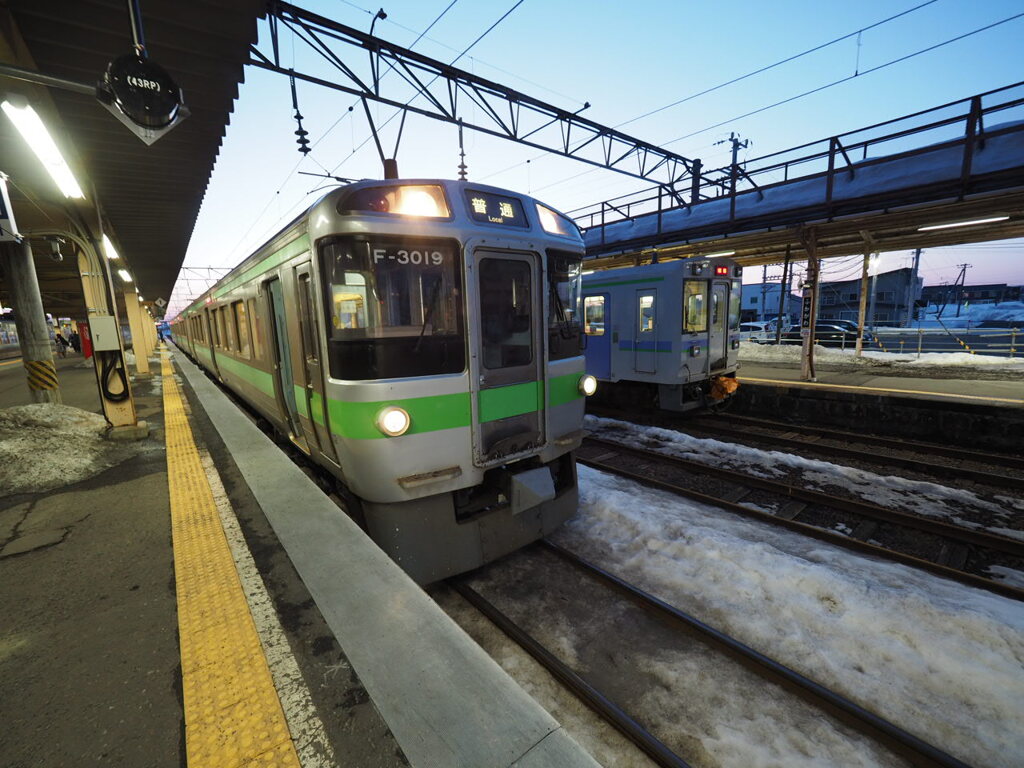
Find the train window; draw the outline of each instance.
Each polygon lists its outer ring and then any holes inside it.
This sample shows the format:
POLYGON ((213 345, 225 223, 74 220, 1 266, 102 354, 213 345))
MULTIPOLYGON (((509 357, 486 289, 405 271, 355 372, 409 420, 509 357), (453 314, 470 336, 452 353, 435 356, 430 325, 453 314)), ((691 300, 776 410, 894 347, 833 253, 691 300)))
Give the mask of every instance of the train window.
POLYGON ((220 307, 217 312, 222 344, 225 349, 232 350, 235 348, 234 334, 232 328, 233 324, 228 316, 229 306, 220 307))
POLYGON ((329 337, 328 349, 331 377, 349 380, 396 378, 463 372, 466 361, 461 254, 457 243, 446 240, 374 236, 370 239, 338 236, 320 244, 329 337))
POLYGON ((639 318, 638 316, 639 329, 641 333, 653 332, 655 325, 655 297, 652 295, 641 295, 639 298, 639 318))
POLYGON ((263 359, 264 355, 262 338, 260 326, 260 317, 258 313, 255 299, 248 299, 248 315, 250 330, 253 357, 257 359, 263 359))
POLYGON ((234 322, 235 329, 238 342, 238 349, 241 355, 247 358, 250 358, 249 325, 247 319, 245 301, 238 301, 233 304, 234 322))
POLYGON ((549 310, 549 358, 553 360, 562 359, 580 354, 582 341, 580 331, 580 299, 582 284, 581 255, 559 251, 549 250, 547 254, 548 260, 549 310))
POLYGON ((714 328, 719 328, 721 321, 721 314, 722 309, 720 306, 719 294, 713 291, 712 293, 711 312, 711 326, 714 328))
POLYGON ((495 258, 486 258, 481 261, 479 268, 481 325, 483 365, 490 370, 528 365, 533 359, 532 295, 530 264, 524 261, 495 258))
POLYGON ((584 298, 585 328, 586 335, 603 335, 605 332, 605 297, 603 296, 589 296, 584 298))
POLYGON ((706 302, 707 282, 698 280, 689 280, 684 284, 683 323, 683 333, 703 333, 707 331, 707 306, 706 302))

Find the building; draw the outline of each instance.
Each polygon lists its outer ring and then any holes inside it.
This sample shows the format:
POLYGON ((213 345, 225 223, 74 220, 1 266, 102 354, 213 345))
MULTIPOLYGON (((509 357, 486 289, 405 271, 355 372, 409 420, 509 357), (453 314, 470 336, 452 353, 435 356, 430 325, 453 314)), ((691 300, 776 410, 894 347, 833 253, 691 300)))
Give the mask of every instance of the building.
MULTIPOLYGON (((868 326, 904 326, 913 320, 914 302, 921 297, 923 280, 909 267, 879 274, 869 279, 869 291, 874 290, 874 302, 869 294, 866 313, 868 326)), ((837 282, 821 282, 818 318, 822 321, 837 319, 858 321, 861 279, 837 282)), ((778 282, 743 285, 741 322, 768 321, 778 316, 781 287, 778 282)), ((792 294, 787 301, 785 313, 789 321, 798 322, 802 300, 800 294, 792 294)))
POLYGON ((991 303, 998 304, 1005 301, 1021 301, 1024 294, 1024 286, 1012 286, 1004 284, 969 285, 963 286, 945 284, 927 286, 922 289, 921 298, 929 306, 938 307, 966 302, 975 304, 982 303, 991 303))

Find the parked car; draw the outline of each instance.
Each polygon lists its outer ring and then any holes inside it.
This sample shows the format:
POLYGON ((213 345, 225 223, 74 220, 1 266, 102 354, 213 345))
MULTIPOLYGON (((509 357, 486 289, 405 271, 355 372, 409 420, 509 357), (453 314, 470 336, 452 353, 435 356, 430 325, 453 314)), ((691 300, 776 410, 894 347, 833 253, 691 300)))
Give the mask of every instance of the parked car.
POLYGON ((763 322, 749 322, 740 324, 740 339, 746 341, 751 341, 757 343, 766 343, 775 341, 775 332, 774 327, 771 323, 763 322))
MULTIPOLYGON (((815 343, 824 346, 843 347, 856 345, 857 333, 848 330, 841 326, 827 323, 817 323, 815 327, 815 343)), ((793 325, 781 335, 783 342, 789 343, 802 341, 801 329, 800 325, 793 325)))

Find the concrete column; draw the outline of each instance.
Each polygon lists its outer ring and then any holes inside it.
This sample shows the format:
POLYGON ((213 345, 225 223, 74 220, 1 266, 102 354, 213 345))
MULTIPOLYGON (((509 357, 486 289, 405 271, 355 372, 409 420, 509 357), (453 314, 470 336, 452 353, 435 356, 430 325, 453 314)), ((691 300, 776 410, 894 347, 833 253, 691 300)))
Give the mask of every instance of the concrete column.
POLYGON ((37 403, 62 403, 53 356, 53 347, 50 338, 31 249, 26 238, 22 243, 4 243, 2 251, 2 265, 12 296, 11 304, 16 314, 16 322, 23 362, 26 369, 27 382, 33 401, 37 403))
POLYGON ((145 335, 143 313, 139 303, 137 294, 133 290, 124 292, 125 302, 131 334, 137 375, 150 376, 148 357, 148 341, 145 335))

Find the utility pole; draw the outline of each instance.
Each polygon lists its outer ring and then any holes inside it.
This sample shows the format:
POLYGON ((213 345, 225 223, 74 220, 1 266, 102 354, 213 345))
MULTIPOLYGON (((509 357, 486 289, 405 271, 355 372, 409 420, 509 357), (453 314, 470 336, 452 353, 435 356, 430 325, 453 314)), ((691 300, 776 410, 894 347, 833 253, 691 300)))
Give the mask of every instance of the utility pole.
POLYGON ((730 131, 730 138, 715 142, 715 145, 731 142, 732 147, 732 158, 730 168, 730 219, 735 218, 735 199, 738 174, 738 164, 737 160, 739 150, 749 147, 751 143, 750 140, 740 141, 739 135, 730 131))
POLYGON ((969 264, 960 264, 962 265, 957 265, 961 270, 954 285, 957 293, 957 304, 956 317, 960 316, 965 280, 966 270, 973 266, 969 264))
POLYGON ((918 275, 920 259, 923 248, 915 249, 912 268, 908 286, 906 306, 907 308, 906 323, 901 323, 901 325, 909 325, 913 319, 915 312, 914 308, 915 302, 919 295, 916 290, 917 286, 918 275))
POLYGON ((763 322, 767 320, 766 310, 765 308, 767 285, 767 265, 763 265, 762 272, 761 297, 759 309, 759 320, 763 322))

